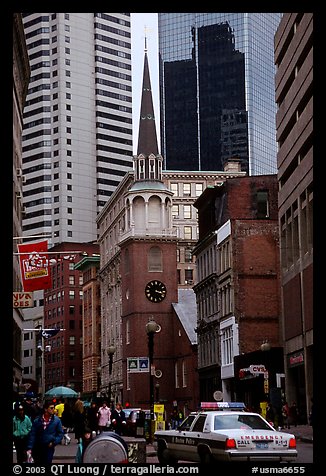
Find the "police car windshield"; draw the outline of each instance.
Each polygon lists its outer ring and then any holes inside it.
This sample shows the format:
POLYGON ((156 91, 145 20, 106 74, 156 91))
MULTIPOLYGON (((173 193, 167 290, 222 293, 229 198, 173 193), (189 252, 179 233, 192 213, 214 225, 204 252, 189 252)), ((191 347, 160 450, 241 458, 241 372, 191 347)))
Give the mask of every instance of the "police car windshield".
POLYGON ((214 430, 235 429, 242 429, 246 430, 251 429, 266 430, 273 431, 265 421, 259 416, 253 415, 244 414, 225 415, 221 414, 215 416, 214 421, 214 430))

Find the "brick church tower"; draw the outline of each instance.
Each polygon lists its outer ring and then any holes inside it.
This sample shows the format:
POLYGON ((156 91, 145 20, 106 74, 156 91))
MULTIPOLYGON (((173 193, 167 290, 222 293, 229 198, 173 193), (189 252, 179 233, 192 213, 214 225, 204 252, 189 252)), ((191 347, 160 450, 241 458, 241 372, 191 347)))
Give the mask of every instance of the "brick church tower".
POLYGON ((150 408, 150 369, 154 380, 159 382, 161 399, 172 401, 174 397, 171 381, 174 371, 173 350, 173 314, 172 303, 178 302, 177 265, 177 238, 172 225, 172 193, 162 182, 162 169, 163 159, 158 150, 153 103, 146 47, 145 49, 142 96, 137 154, 134 158, 134 166, 135 178, 125 195, 125 204, 126 210, 123 236, 119 244, 121 251, 122 298, 122 326, 123 366, 128 369, 124 376, 124 402, 128 401, 134 407, 150 408), (146 324, 153 319, 158 325, 153 337, 153 360, 151 369, 149 363, 149 348, 146 324))

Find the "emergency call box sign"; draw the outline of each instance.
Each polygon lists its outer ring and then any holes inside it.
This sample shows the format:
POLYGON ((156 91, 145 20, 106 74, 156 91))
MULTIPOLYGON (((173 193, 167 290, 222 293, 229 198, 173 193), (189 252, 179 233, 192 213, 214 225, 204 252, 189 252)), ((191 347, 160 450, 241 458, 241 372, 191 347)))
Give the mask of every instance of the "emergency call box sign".
POLYGON ((31 292, 13 292, 13 307, 16 308, 28 308, 33 307, 33 293, 31 292))

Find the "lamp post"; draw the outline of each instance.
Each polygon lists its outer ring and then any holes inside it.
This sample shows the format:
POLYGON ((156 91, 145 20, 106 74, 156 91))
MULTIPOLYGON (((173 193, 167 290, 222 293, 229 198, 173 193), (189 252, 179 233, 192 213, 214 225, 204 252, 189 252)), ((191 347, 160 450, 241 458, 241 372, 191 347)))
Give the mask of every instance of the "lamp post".
POLYGON ((149 377, 150 399, 150 419, 149 438, 149 442, 152 443, 152 423, 154 419, 154 378, 153 365, 154 343, 154 335, 158 328, 157 324, 153 318, 151 318, 146 325, 146 330, 148 337, 148 343, 149 365, 149 377))
POLYGON ((97 374, 97 390, 98 398, 100 395, 100 391, 101 375, 101 366, 98 366, 96 370, 97 374))
POLYGON ((158 382, 155 384, 156 396, 156 401, 158 404, 159 400, 159 394, 160 384, 158 382))
POLYGON ((37 372, 38 389, 38 393, 40 393, 44 396, 45 390, 44 379, 43 374, 45 374, 44 356, 42 338, 42 325, 40 324, 36 326, 36 350, 37 368, 36 372, 37 372))
POLYGON ((108 395, 110 407, 112 408, 112 387, 111 382, 112 376, 112 372, 113 356, 115 352, 115 347, 112 345, 110 345, 107 350, 108 355, 109 359, 109 382, 108 395))

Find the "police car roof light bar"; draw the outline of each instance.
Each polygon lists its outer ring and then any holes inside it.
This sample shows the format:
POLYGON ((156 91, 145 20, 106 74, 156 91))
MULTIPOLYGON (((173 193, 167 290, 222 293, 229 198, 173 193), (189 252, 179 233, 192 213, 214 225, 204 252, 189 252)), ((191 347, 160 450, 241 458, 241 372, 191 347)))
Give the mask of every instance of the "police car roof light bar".
POLYGON ((245 404, 242 402, 201 402, 200 406, 201 410, 213 410, 230 409, 234 409, 241 410, 245 409, 245 404))

